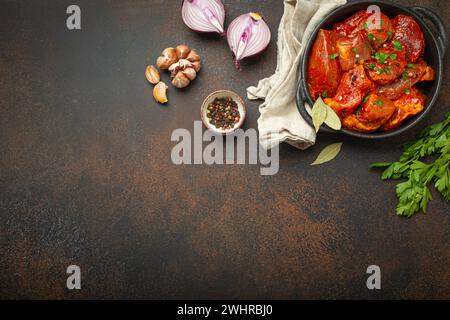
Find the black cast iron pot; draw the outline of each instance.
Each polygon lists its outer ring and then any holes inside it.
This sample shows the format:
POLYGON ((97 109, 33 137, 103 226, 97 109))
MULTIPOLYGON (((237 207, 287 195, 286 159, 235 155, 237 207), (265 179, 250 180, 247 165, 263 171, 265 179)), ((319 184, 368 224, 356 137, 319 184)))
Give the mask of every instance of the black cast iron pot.
POLYGON ((331 29, 334 23, 341 22, 355 13, 361 10, 365 10, 371 5, 378 5, 383 13, 392 19, 398 14, 402 14, 412 16, 419 24, 423 31, 426 42, 426 49, 424 55, 425 61, 435 69, 436 73, 436 80, 432 82, 421 83, 419 84, 427 97, 424 111, 420 114, 408 120, 400 127, 392 131, 372 133, 361 133, 345 129, 339 131, 335 131, 324 125, 320 130, 326 132, 335 132, 366 139, 380 139, 394 136, 409 130, 423 119, 431 109, 438 96, 442 83, 443 61, 448 42, 448 38, 444 24, 440 17, 430 10, 422 7, 415 7, 407 8, 387 2, 381 1, 360 1, 347 4, 338 8, 326 16, 322 22, 315 29, 306 45, 300 72, 301 78, 297 94, 297 105, 300 113, 305 120, 313 127, 313 123, 311 117, 305 106, 305 102, 312 106, 313 100, 309 92, 307 81, 307 66, 311 48, 320 29, 331 29), (426 20, 432 23, 430 26, 426 20))

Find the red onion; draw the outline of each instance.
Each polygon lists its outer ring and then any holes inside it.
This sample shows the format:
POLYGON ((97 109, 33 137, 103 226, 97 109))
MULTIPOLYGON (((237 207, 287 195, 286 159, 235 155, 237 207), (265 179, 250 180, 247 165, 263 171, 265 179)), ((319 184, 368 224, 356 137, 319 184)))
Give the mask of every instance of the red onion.
POLYGON ((225 9, 221 0, 183 0, 182 13, 182 17, 185 24, 192 30, 200 32, 216 32, 222 35, 224 34, 225 9))
POLYGON ((271 31, 261 15, 256 13, 248 13, 238 17, 232 22, 228 28, 227 35, 228 42, 231 50, 234 53, 236 66, 239 70, 241 60, 247 57, 255 55, 266 49, 270 42, 271 38, 271 31))

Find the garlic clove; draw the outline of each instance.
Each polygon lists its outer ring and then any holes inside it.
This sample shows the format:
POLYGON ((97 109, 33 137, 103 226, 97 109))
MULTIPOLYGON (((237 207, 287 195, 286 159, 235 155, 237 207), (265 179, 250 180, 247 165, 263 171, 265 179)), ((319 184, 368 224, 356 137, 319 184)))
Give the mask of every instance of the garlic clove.
POLYGON ((196 61, 192 63, 192 66, 197 73, 201 70, 201 63, 200 61, 196 61))
POLYGON ((190 81, 188 77, 184 75, 182 71, 178 72, 172 81, 172 84, 176 87, 181 89, 187 87, 190 83, 190 81))
POLYGON ((159 83, 161 78, 160 79, 160 75, 157 69, 152 65, 146 68, 146 70, 145 74, 147 79, 151 84, 155 85, 159 83))
POLYGON ((168 48, 167 48, 162 52, 162 56, 167 57, 170 62, 170 64, 176 63, 179 60, 177 56, 177 52, 175 48, 170 47, 168 48))
POLYGON ((168 102, 167 95, 167 91, 168 87, 164 82, 160 82, 154 87, 153 94, 153 95, 156 101, 161 104, 164 104, 168 102))
POLYGON ((190 67, 188 68, 187 68, 183 71, 181 72, 191 81, 192 81, 196 79, 197 73, 194 68, 190 67))
POLYGON ((187 45, 183 44, 176 47, 176 54, 178 59, 184 59, 189 56, 190 50, 190 49, 187 45))
POLYGON ((190 61, 191 62, 200 61, 200 57, 196 51, 195 49, 194 49, 190 51, 188 57, 187 55, 186 60, 190 61))
POLYGON ((159 69, 163 70, 167 70, 172 64, 169 58, 167 57, 161 56, 159 57, 158 58, 156 64, 159 69))

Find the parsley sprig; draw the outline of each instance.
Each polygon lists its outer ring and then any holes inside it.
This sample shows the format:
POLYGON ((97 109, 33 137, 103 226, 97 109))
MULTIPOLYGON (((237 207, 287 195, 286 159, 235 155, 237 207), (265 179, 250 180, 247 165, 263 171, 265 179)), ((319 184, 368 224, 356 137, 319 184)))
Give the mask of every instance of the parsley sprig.
POLYGON ((403 153, 398 162, 386 163, 377 163, 371 166, 377 168, 386 168, 382 174, 382 180, 392 179, 396 180, 401 179, 408 179, 396 185, 396 191, 399 201, 396 211, 398 216, 411 217, 421 210, 425 213, 427 208, 427 203, 433 199, 428 186, 431 182, 442 195, 445 200, 450 201, 450 112, 448 112, 444 121, 430 126, 421 132, 417 141, 405 145, 403 153), (435 161, 428 163, 421 161, 423 157, 435 156, 435 161))

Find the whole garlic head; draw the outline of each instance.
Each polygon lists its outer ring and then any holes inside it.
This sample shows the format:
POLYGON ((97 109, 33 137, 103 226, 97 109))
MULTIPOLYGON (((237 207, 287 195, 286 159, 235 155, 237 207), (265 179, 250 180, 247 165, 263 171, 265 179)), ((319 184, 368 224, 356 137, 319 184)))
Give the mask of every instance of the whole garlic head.
POLYGON ((168 48, 164 50, 162 54, 157 60, 157 65, 160 69, 169 71, 173 79, 172 83, 175 87, 180 88, 186 87, 197 77, 197 73, 200 71, 201 65, 201 60, 199 55, 196 50, 192 49, 192 50, 186 45, 182 44, 174 48, 168 48))

